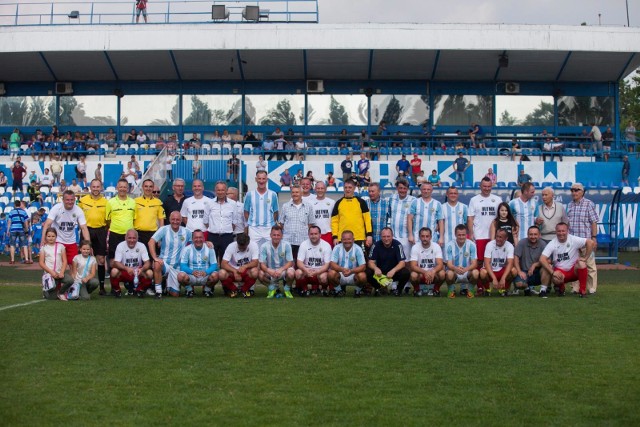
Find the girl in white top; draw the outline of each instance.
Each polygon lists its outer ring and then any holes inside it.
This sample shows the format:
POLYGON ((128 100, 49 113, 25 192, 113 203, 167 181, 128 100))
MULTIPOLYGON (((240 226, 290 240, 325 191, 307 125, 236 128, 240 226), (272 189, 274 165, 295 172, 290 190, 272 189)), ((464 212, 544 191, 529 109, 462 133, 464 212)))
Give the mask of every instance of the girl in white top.
POLYGON ((57 236, 57 232, 54 228, 49 228, 46 233, 45 238, 45 242, 41 249, 39 257, 39 265, 45 273, 50 274, 52 278, 56 281, 57 289, 43 292, 43 297, 47 299, 57 299, 58 290, 61 288, 61 284, 70 285, 73 283, 71 276, 65 272, 67 265, 66 253, 64 245, 56 242, 57 236))
POLYGON ((80 254, 76 255, 73 260, 71 266, 71 275, 73 278, 74 284, 80 285, 80 294, 79 299, 84 300, 89 300, 91 292, 98 288, 99 283, 96 277, 96 271, 97 263, 95 257, 91 256, 91 242, 86 240, 81 241, 80 254))

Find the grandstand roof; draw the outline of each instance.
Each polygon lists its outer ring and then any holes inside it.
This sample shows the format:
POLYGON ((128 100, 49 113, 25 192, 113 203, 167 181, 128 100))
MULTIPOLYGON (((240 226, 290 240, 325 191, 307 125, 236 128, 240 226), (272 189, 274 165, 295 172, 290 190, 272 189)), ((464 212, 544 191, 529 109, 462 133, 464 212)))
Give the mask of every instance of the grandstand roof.
POLYGON ((87 25, 9 26, 0 28, 0 82, 154 80, 294 80, 316 79, 339 80, 518 81, 606 82, 619 80, 640 66, 640 28, 612 27, 475 24, 363 24, 345 25, 260 23, 256 24, 209 24, 87 25), (498 59, 501 54, 508 54, 508 67, 499 67, 498 59))

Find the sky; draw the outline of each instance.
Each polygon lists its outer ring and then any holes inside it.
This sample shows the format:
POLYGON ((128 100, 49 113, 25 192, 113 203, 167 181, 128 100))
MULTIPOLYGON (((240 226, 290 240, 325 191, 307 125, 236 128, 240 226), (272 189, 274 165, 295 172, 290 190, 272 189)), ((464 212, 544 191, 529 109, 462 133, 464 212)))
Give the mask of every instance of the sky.
MULTIPOLYGON (((455 0, 446 2, 441 0, 319 0, 319 6, 321 23, 480 23, 539 24, 579 25, 584 22, 590 25, 606 25, 627 26, 626 4, 628 1, 630 26, 640 27, 640 0, 493 0, 489 1, 467 0, 455 0)), ((22 5, 35 2, 46 3, 47 0, 0 0, 0 6, 18 3, 22 5)), ((174 4, 192 3, 208 7, 212 1, 195 1, 172 0, 174 4)), ((52 3, 61 3, 81 5, 91 1, 72 2, 67 0, 48 0, 52 3)), ((134 1, 112 0, 102 0, 101 3, 120 3, 125 5, 134 1)), ((149 9, 153 7, 154 0, 149 0, 149 9)), ((228 0, 228 4, 239 3, 228 0)))

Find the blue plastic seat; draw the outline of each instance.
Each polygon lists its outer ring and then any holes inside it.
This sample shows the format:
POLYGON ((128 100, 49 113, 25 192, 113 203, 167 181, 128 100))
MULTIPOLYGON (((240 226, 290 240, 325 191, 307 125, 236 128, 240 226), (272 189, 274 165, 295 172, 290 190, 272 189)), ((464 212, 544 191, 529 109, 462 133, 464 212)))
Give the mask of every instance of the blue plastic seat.
POLYGON ((498 181, 497 183, 497 187, 500 188, 506 188, 506 183, 501 181, 498 181))
POLYGON ((322 147, 318 149, 318 154, 321 156, 326 156, 328 155, 328 151, 326 147, 322 147))
POLYGON ((314 155, 314 157, 317 153, 317 149, 313 147, 307 149, 307 155, 314 155))
POLYGON ((329 150, 329 155, 334 155, 332 156, 339 155, 339 153, 340 153, 338 148, 336 147, 331 147, 329 150))
POLYGON ((251 148, 250 148, 247 147, 242 149, 242 154, 245 155, 250 155, 251 153, 251 148))
POLYGON ((518 186, 516 182, 510 181, 509 183, 508 181, 507 188, 511 189, 515 189, 519 187, 518 186))

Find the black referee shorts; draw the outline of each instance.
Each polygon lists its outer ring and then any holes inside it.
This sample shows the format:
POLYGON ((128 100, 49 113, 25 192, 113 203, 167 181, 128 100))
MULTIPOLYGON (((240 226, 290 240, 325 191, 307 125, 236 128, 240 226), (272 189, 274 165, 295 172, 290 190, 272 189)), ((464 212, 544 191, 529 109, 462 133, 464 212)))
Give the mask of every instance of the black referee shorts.
POLYGON ((106 256, 107 252, 107 230, 106 226, 104 227, 94 228, 88 227, 89 234, 91 243, 93 250, 94 255, 102 256, 106 256))

